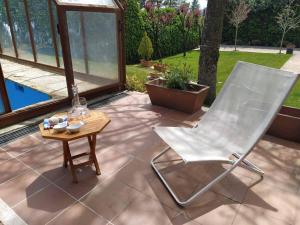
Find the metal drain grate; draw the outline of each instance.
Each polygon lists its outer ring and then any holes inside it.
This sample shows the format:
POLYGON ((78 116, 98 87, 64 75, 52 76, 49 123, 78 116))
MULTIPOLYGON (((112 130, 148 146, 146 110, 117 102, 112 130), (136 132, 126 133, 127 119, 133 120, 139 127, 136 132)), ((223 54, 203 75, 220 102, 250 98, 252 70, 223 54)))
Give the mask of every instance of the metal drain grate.
MULTIPOLYGON (((32 124, 25 126, 21 128, 15 129, 11 131, 9 131, 1 135, 0 136, 0 146, 2 146, 17 139, 21 137, 38 131, 39 130, 38 125, 38 124, 42 122, 42 120, 40 121, 36 121, 32 124)), ((115 94, 107 96, 89 104, 89 108, 93 109, 98 108, 99 108, 112 102, 127 96, 126 92, 120 92, 115 94)))
POLYGON ((1 146, 10 142, 25 135, 27 135, 35 132, 38 131, 38 125, 28 125, 30 126, 22 127, 22 128, 11 131, 8 132, 1 135, 0 138, 0 146, 1 146))

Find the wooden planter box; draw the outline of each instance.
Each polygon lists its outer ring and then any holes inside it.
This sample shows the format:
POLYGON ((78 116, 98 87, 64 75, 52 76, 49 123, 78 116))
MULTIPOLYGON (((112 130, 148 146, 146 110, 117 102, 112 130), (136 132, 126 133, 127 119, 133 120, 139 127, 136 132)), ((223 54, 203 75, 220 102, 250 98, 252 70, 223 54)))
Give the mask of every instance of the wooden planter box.
POLYGON ((283 106, 282 108, 273 122, 269 129, 267 133, 273 136, 300 143, 300 109, 289 107, 283 106))
POLYGON ((141 65, 145 67, 151 67, 153 65, 153 61, 149 60, 150 61, 142 59, 141 58, 140 63, 141 65))
POLYGON ((191 90, 186 91, 174 89, 171 89, 164 87, 165 80, 161 79, 156 79, 146 83, 145 85, 151 101, 153 105, 157 105, 165 107, 174 109, 188 113, 193 113, 201 109, 208 92, 209 88, 208 86, 201 85, 195 84, 191 84, 191 90))

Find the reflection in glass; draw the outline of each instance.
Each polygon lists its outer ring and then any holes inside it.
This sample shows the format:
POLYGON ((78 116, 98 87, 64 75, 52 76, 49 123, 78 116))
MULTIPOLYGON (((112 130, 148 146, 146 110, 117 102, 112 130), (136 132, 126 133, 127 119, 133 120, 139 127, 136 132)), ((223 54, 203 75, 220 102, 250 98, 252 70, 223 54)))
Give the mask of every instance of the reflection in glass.
POLYGON ((31 47, 27 21, 26 20, 26 16, 24 6, 24 2, 19 0, 10 0, 9 3, 9 7, 11 14, 13 26, 14 33, 16 37, 16 42, 19 55, 20 58, 29 60, 33 61, 32 47, 31 47))
POLYGON ((116 15, 112 13, 90 12, 67 11, 67 17, 69 37, 73 67, 75 78, 81 81, 83 83, 78 85, 80 93, 81 92, 112 84, 118 82, 118 69, 117 22, 116 15))
POLYGON ((88 60, 89 70, 90 74, 94 75, 111 80, 118 80, 118 61, 117 38, 117 29, 116 25, 117 23, 115 14, 101 13, 92 12, 94 13, 85 12, 84 15, 84 26, 85 28, 88 60))
POLYGON ((55 29, 55 35, 57 46, 59 58, 60 66, 62 68, 64 68, 64 66, 62 52, 60 37, 57 31, 58 21, 57 9, 55 4, 54 1, 51 1, 51 8, 53 16, 54 23, 55 29))
POLYGON ((56 66, 55 52, 52 41, 52 37, 50 23, 50 17, 48 9, 48 0, 29 0, 28 3, 28 8, 31 21, 31 24, 33 32, 35 44, 37 56, 37 61, 43 64, 52 65, 56 66))
POLYGON ((69 35, 69 39, 71 50, 73 68, 75 72, 85 73, 86 72, 84 58, 82 34, 82 28, 80 22, 80 16, 81 12, 73 11, 68 11, 67 13, 68 31, 69 35))
POLYGON ((15 54, 12 41, 11 32, 9 24, 7 20, 7 14, 6 9, 4 4, 4 0, 0 0, 0 42, 2 49, 4 55, 15 56, 15 54))

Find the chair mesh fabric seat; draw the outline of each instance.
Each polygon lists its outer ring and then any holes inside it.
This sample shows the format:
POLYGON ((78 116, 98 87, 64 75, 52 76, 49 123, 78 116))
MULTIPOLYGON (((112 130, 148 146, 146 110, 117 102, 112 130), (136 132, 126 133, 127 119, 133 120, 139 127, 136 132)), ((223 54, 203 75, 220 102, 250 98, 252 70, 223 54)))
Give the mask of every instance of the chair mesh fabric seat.
POLYGON ((228 157, 234 153, 238 153, 242 155, 247 154, 266 131, 297 79, 297 75, 290 72, 280 70, 243 62, 239 62, 234 69, 224 85, 210 109, 202 118, 199 122, 197 127, 193 128, 165 127, 159 127, 155 128, 156 133, 174 150, 180 155, 185 162, 200 161, 219 161, 228 160, 228 157))

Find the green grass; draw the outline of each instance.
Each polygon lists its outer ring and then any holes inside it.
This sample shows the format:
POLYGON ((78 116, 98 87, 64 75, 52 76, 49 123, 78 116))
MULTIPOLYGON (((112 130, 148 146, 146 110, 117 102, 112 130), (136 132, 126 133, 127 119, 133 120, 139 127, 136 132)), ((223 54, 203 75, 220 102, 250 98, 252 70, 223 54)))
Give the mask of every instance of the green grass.
MULTIPOLYGON (((281 68, 284 63, 290 58, 290 55, 281 54, 259 53, 237 52, 220 52, 220 58, 218 63, 217 82, 217 92, 221 89, 225 81, 238 61, 244 61, 267 66, 275 68, 281 68)), ((141 91, 141 92, 145 91, 144 87, 144 83, 148 74, 151 70, 142 67, 138 65, 127 65, 127 76, 128 88, 131 90, 141 91)), ((192 79, 196 81, 197 80, 199 52, 197 51, 190 51, 185 58, 181 54, 169 57, 163 59, 163 62, 171 66, 171 67, 183 65, 185 63, 190 66, 193 71, 193 75, 192 79)), ((298 81, 284 105, 300 108, 300 81, 298 81)))

